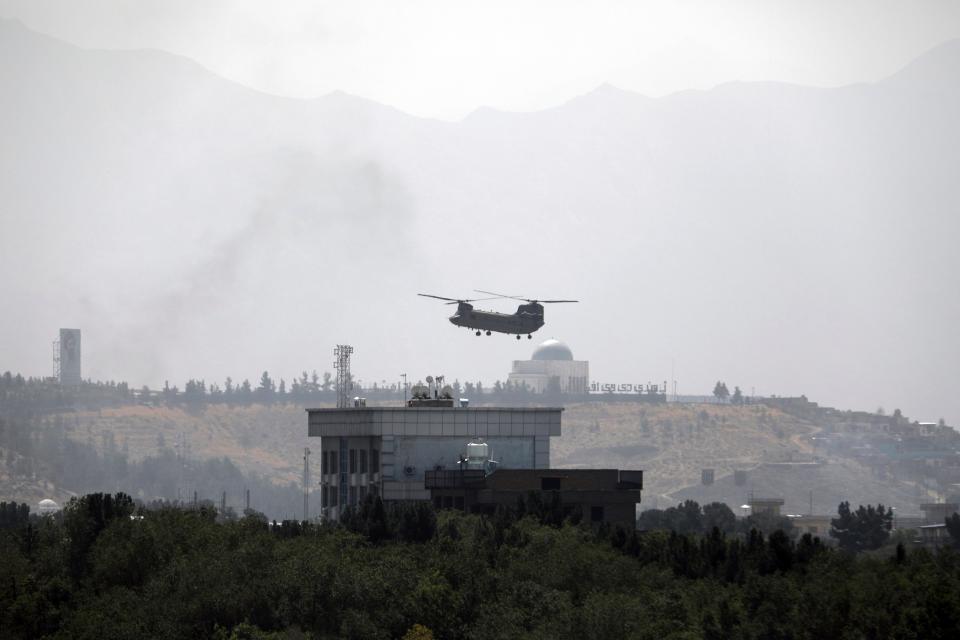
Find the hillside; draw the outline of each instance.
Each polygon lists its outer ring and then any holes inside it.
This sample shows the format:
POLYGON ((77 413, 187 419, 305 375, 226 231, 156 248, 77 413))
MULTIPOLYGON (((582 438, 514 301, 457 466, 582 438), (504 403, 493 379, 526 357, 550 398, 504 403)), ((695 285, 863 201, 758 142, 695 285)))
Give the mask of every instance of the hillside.
POLYGON ((803 439, 817 432, 818 427, 777 410, 761 406, 669 405, 648 405, 604 403, 587 403, 569 406, 564 414, 564 435, 553 444, 552 459, 556 466, 639 468, 645 470, 645 494, 649 500, 699 482, 702 468, 714 468, 718 477, 765 462, 787 460, 810 453, 809 444, 803 439))
MULTIPOLYGON (((904 514, 917 514, 917 503, 931 499, 916 483, 873 476, 869 468, 850 458, 813 449, 810 438, 826 428, 834 432, 862 429, 862 425, 848 424, 841 413, 836 419, 801 417, 767 406, 689 405, 594 402, 569 405, 563 416, 563 436, 552 441, 552 466, 639 469, 645 470, 644 507, 668 506, 686 498, 724 501, 736 508, 753 493, 785 498, 790 512, 807 512, 810 491, 814 491, 817 507, 831 512, 840 501, 893 504, 904 514), (702 468, 715 469, 715 485, 700 486, 702 468), (732 473, 747 470, 749 481, 743 486, 734 486, 732 473)), ((301 483, 303 447, 317 445, 306 436, 306 417, 303 407, 292 404, 235 406, 212 404, 193 411, 177 407, 133 405, 69 414, 67 420, 69 438, 95 446, 101 453, 122 452, 125 459, 135 461, 172 452, 195 461, 227 457, 241 472, 263 476, 278 485, 301 483)), ((69 497, 41 479, 32 482, 16 477, 8 463, 2 485, 15 498, 34 502, 46 496, 69 497)), ((239 501, 238 487, 229 487, 231 505, 239 501)))

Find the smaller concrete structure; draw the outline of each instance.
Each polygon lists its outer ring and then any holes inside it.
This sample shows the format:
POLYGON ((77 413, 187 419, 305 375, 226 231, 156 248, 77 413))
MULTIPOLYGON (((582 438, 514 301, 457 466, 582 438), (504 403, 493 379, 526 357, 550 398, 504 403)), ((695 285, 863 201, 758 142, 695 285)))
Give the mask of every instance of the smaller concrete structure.
POLYGON ((926 546, 938 547, 942 545, 950 542, 950 536, 945 523, 936 524, 922 525, 918 529, 920 535, 919 542, 926 546))
POLYGON ((57 360, 59 368, 59 381, 62 386, 79 386, 82 381, 81 358, 81 329, 61 328, 59 335, 59 351, 57 360))
POLYGON ((784 499, 780 498, 750 498, 749 503, 751 514, 756 515, 762 513, 767 513, 774 516, 780 516, 780 512, 781 508, 784 504, 784 499))
POLYGON ((831 527, 831 521, 836 516, 828 515, 798 515, 796 516, 791 516, 791 521, 798 535, 809 534, 813 536, 822 538, 828 540, 831 527))
POLYGON ((960 507, 957 503, 951 503, 927 503, 921 504, 920 508, 924 515, 924 524, 943 524, 948 517, 958 512, 958 507, 960 507))
POLYGON ((612 469, 499 469, 491 473, 468 470, 439 470, 425 472, 425 483, 435 507, 456 509, 470 512, 491 513, 499 506, 514 508, 519 500, 527 498, 531 492, 539 494, 544 502, 549 502, 556 494, 564 507, 579 508, 585 521, 616 524, 630 528, 636 525, 636 505, 640 503, 644 472, 612 469))

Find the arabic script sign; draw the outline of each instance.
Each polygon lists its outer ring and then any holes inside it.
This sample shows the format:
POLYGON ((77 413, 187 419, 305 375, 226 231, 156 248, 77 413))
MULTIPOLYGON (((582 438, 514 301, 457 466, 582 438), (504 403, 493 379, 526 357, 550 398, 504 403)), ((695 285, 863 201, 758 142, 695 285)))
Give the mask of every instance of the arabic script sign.
POLYGON ((590 384, 590 393, 614 393, 625 394, 629 393, 636 394, 665 394, 667 388, 666 381, 661 385, 652 384, 610 383, 602 383, 594 382, 590 384))

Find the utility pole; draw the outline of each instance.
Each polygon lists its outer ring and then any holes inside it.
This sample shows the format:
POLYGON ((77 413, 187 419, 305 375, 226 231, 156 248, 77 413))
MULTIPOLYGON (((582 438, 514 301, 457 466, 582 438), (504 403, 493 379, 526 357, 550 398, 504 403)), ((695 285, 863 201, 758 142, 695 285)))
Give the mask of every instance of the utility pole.
POLYGON ((311 452, 309 448, 304 448, 304 454, 303 458, 304 462, 303 477, 303 519, 305 523, 309 518, 309 457, 311 452))
POLYGON ((403 389, 404 401, 404 405, 406 405, 407 399, 407 373, 404 373, 400 374, 403 379, 403 389))

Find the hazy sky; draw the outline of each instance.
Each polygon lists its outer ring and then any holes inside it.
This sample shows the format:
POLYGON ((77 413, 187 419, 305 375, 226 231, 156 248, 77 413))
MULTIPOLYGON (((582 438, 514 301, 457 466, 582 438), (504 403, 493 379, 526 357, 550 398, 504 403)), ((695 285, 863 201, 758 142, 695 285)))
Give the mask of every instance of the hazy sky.
POLYGON ((649 0, 577 2, 530 0, 459 2, 443 0, 340 2, 293 0, 277 3, 248 0, 0 0, 0 17, 16 17, 33 29, 88 48, 155 48, 187 56, 223 76, 269 93, 312 98, 339 89, 419 115, 456 120, 481 105, 510 110, 529 110, 555 105, 605 82, 653 96, 737 80, 776 80, 816 86, 831 86, 881 79, 934 45, 960 36, 960 3, 954 0, 862 1, 822 0, 786 1, 774 0, 649 0))
POLYGON ((0 17, 21 20, 0 27, 0 156, 0 274, 0 355, 0 368, 39 376, 50 369, 49 343, 63 325, 83 329, 84 376, 150 384, 258 376, 263 369, 287 378, 304 368, 330 370, 332 345, 347 341, 358 347, 354 371, 365 381, 443 373, 454 379, 503 379, 512 360, 526 358, 536 341, 475 337, 446 323, 450 309, 414 295, 419 291, 462 297, 475 288, 584 301, 551 309, 539 340, 553 335, 570 343, 598 382, 660 382, 675 372, 682 393, 709 393, 717 379, 765 394, 801 394, 843 408, 899 407, 912 417, 960 422, 960 339, 960 271, 958 202, 960 42, 941 48, 903 77, 881 81, 940 43, 960 38, 960 2, 484 2, 69 2, 0 0, 0 17), (568 102, 565 107, 524 116, 481 112, 456 124, 421 120, 354 99, 292 100, 248 91, 216 75, 274 94, 308 99, 340 90, 423 116, 455 120, 484 105, 525 112, 568 102), (818 86, 879 82, 830 92, 779 85, 736 85, 653 100, 608 88, 585 95, 603 82, 652 96, 738 80, 771 80, 818 86), (35 32, 86 48, 124 51, 81 51, 35 32))

